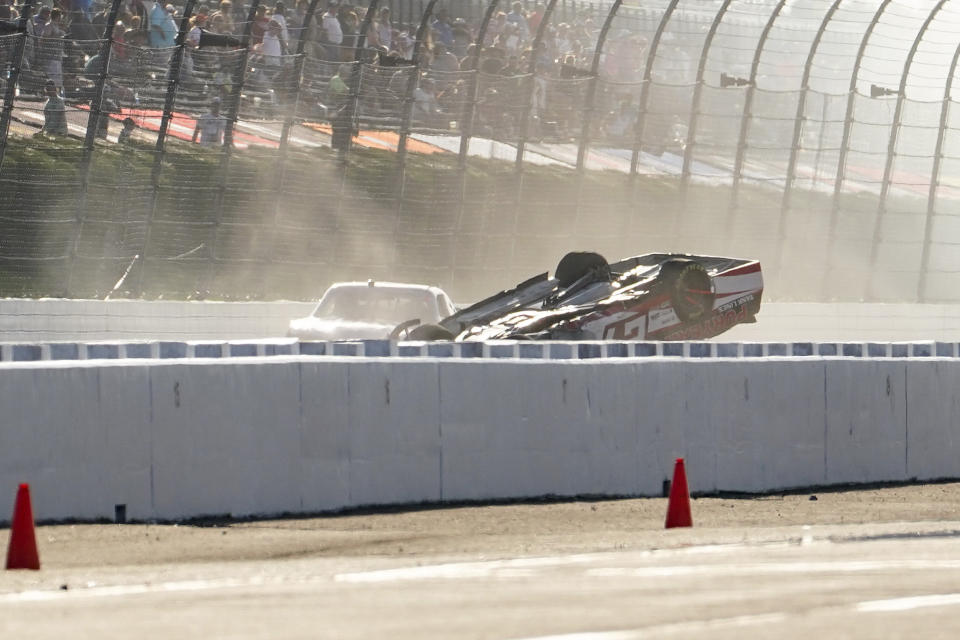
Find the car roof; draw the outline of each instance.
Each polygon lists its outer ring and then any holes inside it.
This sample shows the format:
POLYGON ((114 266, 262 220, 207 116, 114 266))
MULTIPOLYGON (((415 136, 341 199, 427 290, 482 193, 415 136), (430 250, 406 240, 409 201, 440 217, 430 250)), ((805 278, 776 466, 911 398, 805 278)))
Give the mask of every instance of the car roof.
POLYGON ((412 290, 430 292, 435 294, 440 293, 446 295, 440 288, 429 285, 408 283, 402 283, 379 281, 351 281, 349 282, 340 282, 332 284, 328 290, 338 289, 361 288, 365 289, 369 287, 380 289, 412 290))

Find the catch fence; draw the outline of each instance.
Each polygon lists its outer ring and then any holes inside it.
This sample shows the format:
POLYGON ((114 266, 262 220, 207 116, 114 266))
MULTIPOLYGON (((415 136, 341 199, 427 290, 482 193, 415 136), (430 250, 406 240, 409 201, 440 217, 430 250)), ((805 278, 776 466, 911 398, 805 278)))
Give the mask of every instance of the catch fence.
POLYGON ((708 0, 522 2, 522 22, 507 0, 371 0, 340 14, 344 40, 334 44, 323 29, 325 3, 301 3, 286 14, 286 48, 273 53, 258 0, 241 9, 230 36, 193 30, 211 8, 192 0, 175 4, 176 38, 171 47, 151 42, 149 32, 124 25, 123 2, 116 0, 91 24, 99 39, 52 37, 28 20, 10 21, 0 36, 2 118, 0 125, 0 294, 120 297, 312 298, 334 280, 371 278, 437 283, 465 301, 552 267, 567 250, 593 249, 614 258, 658 250, 760 258, 771 299, 955 302, 960 296, 959 122, 952 89, 957 67, 958 1, 708 0), (63 96, 64 131, 44 92, 50 78, 63 96), (127 119, 134 124, 129 142, 118 141, 127 119))

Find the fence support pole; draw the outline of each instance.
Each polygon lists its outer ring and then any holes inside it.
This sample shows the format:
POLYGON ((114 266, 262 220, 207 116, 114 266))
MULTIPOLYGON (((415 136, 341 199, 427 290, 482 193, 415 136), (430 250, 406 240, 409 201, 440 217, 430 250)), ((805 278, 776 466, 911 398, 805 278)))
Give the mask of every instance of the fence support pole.
POLYGON ((22 10, 22 14, 19 20, 18 29, 20 35, 10 60, 10 71, 5 90, 3 108, 0 114, 0 170, 2 170, 7 144, 10 123, 16 97, 16 88, 19 82, 27 36, 27 23, 31 18, 34 0, 26 0, 22 10))
POLYGON ((536 86, 536 74, 537 54, 546 32, 546 28, 558 3, 558 0, 549 0, 531 46, 525 79, 528 86, 527 90, 519 93, 523 96, 524 102, 521 109, 521 118, 519 124, 519 137, 517 145, 515 161, 516 189, 514 197, 513 224, 510 255, 510 269, 515 268, 518 230, 523 198, 524 174, 524 160, 526 141, 532 109, 532 103, 536 86))
POLYGON ((947 124, 951 103, 951 96, 955 73, 960 59, 960 45, 954 51, 947 77, 941 107, 937 140, 933 160, 924 227, 920 274, 918 286, 918 301, 922 303, 929 302, 928 281, 932 239, 933 217, 936 211, 936 204, 947 124))
POLYGON ((479 66, 483 45, 489 25, 494 14, 500 5, 501 0, 490 0, 482 21, 474 44, 477 54, 477 67, 474 71, 473 83, 471 83, 467 105, 467 113, 464 117, 458 158, 458 163, 461 173, 465 172, 470 141, 473 134, 473 126, 476 115, 480 78, 479 66))
POLYGON ((739 207, 739 195, 747 146, 747 136, 752 117, 752 108, 755 94, 759 65, 768 38, 774 24, 782 12, 787 0, 779 0, 766 23, 762 31, 755 49, 744 99, 744 104, 739 129, 736 155, 732 179, 732 190, 730 204, 728 211, 726 228, 730 238, 735 237, 735 223, 739 207))
POLYGON ((615 0, 609 10, 598 37, 592 60, 589 81, 585 98, 582 127, 578 148, 576 165, 577 175, 577 200, 575 210, 574 234, 579 226, 580 212, 584 201, 583 194, 586 177, 586 159, 591 135, 591 124, 595 115, 600 64, 607 38, 613 22, 622 4, 622 0, 615 0))
POLYGON ((227 108, 223 148, 223 154, 220 165, 220 182, 217 195, 215 216, 211 239, 209 274, 207 284, 208 294, 217 258, 217 240, 224 209, 224 204, 233 149, 234 130, 239 114, 239 106, 246 77, 246 70, 249 53, 251 29, 260 0, 252 0, 242 36, 240 61, 235 69, 227 108))
POLYGON ((932 22, 947 0, 939 0, 929 14, 915 37, 904 64, 897 93, 896 104, 892 122, 876 218, 874 223, 873 240, 871 247, 870 266, 867 279, 867 292, 870 293, 879 258, 879 247, 882 237, 882 221, 887 208, 887 201, 892 180, 892 173, 893 165, 906 95, 906 86, 914 58, 920 43, 932 22))
POLYGON ((528 61, 527 76, 528 90, 524 96, 525 100, 522 106, 519 136, 515 161, 515 168, 519 175, 521 185, 522 183, 523 160, 532 108, 532 104, 536 83, 536 76, 537 52, 543 41, 547 25, 550 21, 558 0, 549 0, 531 46, 530 56, 528 61))
MULTIPOLYGON (((681 197, 685 202, 690 179, 693 151, 696 146, 696 141, 703 90, 705 83, 705 73, 707 60, 716 32, 724 18, 732 0, 725 0, 717 12, 706 35, 698 65, 688 126, 681 173, 681 197)), ((686 205, 684 204, 680 211, 681 216, 685 215, 686 205)))
POLYGON ((857 94, 857 80, 867 45, 876 26, 891 0, 883 0, 873 16, 861 40, 852 70, 849 85, 843 129, 831 206, 830 220, 826 242, 826 254, 824 260, 824 272, 822 282, 822 300, 830 299, 829 292, 831 281, 831 261, 836 242, 835 236, 840 206, 839 202, 845 177, 845 166, 849 150, 849 143, 853 121, 853 112, 857 94))
POLYGON ((176 38, 174 51, 168 71, 168 81, 163 110, 155 147, 151 177, 152 189, 151 202, 144 235, 144 240, 139 259, 140 265, 137 290, 142 297, 144 293, 143 284, 145 276, 147 258, 153 223, 159 203, 160 185, 160 178, 165 150, 165 143, 181 78, 183 59, 185 55, 186 40, 189 30, 189 26, 196 0, 187 0, 176 38))
POLYGON ((85 217, 94 144, 101 112, 113 42, 113 35, 117 17, 122 0, 112 0, 104 35, 104 40, 98 53, 101 63, 95 83, 93 97, 91 101, 79 171, 80 181, 80 190, 77 209, 75 214, 76 222, 70 257, 70 266, 67 277, 67 296, 72 295, 73 279, 75 273, 81 235, 85 217))
POLYGON ((404 93, 402 119, 400 127, 397 155, 398 168, 397 177, 398 183, 396 188, 397 198, 397 219, 398 225, 402 213, 405 195, 407 144, 412 125, 414 102, 413 94, 419 83, 421 60, 421 51, 429 26, 429 21, 438 0, 430 0, 422 15, 416 36, 413 53, 413 64, 404 93))
MULTIPOLYGON (((784 256, 787 241, 786 226, 786 216, 790 209, 792 191, 801 143, 801 137, 805 120, 807 98, 810 91, 810 77, 812 73, 813 62, 828 25, 844 0, 834 0, 824 16, 809 49, 804 66, 800 84, 800 91, 794 121, 794 128, 791 140, 790 155, 785 176, 784 190, 782 195, 780 209, 780 218, 778 226, 778 263, 776 269, 777 278, 783 272, 784 256)), ((815 175, 814 180, 818 180, 819 176, 815 175)))
POLYGON ((667 24, 671 18, 680 0, 671 0, 659 22, 651 43, 645 63, 640 97, 638 107, 638 114, 635 126, 635 137, 631 157, 630 177, 637 176, 639 165, 639 156, 643 141, 644 129, 651 84, 653 67, 661 40, 667 24))

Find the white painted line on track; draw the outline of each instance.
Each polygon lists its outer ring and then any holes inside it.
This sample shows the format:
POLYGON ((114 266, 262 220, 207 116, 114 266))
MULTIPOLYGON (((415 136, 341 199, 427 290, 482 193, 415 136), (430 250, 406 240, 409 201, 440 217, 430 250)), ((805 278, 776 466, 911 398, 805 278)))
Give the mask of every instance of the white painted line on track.
POLYGON ((576 554, 578 555, 526 558, 474 562, 454 563, 340 574, 334 576, 335 582, 368 583, 434 579, 462 579, 496 577, 526 577, 532 575, 537 568, 566 566, 594 561, 598 556, 594 554, 576 554))
POLYGON ((956 605, 960 605, 960 593, 931 595, 860 602, 856 605, 855 610, 859 612, 873 613, 878 612, 889 612, 904 611, 928 607, 956 605))
POLYGON ((882 571, 953 570, 960 569, 960 560, 949 561, 932 559, 926 560, 833 561, 813 562, 698 565, 684 565, 628 568, 618 567, 590 569, 585 572, 586 577, 627 577, 650 578, 686 576, 717 576, 795 574, 818 573, 846 573, 882 571))
POLYGON ((651 636, 661 637, 665 635, 679 635, 690 638, 690 634, 777 623, 786 620, 788 616, 784 613, 778 613, 751 615, 657 625, 641 629, 617 631, 579 633, 532 637, 524 638, 519 640, 640 640, 651 636))

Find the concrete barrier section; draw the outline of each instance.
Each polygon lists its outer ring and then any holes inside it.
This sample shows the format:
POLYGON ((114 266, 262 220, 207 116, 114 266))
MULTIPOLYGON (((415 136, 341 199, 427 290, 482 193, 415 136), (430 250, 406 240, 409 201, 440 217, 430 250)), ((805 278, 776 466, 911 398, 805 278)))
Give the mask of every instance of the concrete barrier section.
POLYGON ((549 361, 514 358, 447 358, 274 356, 243 358, 7 362, 0 367, 0 515, 10 513, 17 483, 33 485, 36 516, 42 520, 112 518, 119 504, 131 519, 143 520, 226 514, 238 516, 317 512, 364 505, 573 495, 659 495, 676 457, 684 456, 692 491, 764 491, 824 484, 960 477, 957 386, 960 381, 960 360, 933 356, 909 358, 789 358, 615 357, 549 361))

